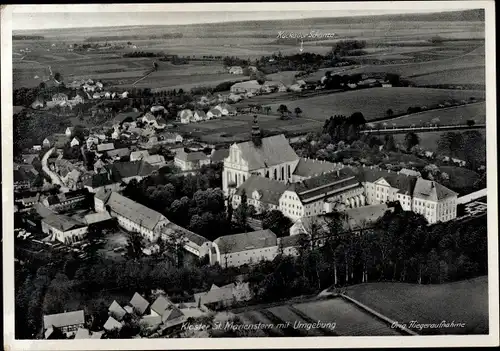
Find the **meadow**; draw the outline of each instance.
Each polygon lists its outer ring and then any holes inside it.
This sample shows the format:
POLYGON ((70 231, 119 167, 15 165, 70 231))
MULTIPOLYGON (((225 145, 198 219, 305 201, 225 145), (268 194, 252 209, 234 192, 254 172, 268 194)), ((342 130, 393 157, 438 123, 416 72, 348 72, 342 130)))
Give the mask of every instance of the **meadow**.
MULTIPOLYGON (((389 127, 396 123, 396 126, 409 126, 414 124, 417 126, 421 126, 427 123, 429 123, 436 118, 438 118, 441 125, 456 124, 466 124, 468 120, 473 120, 478 124, 486 122, 486 102, 479 102, 465 105, 427 111, 398 117, 384 121, 389 127)), ((480 96, 470 95, 477 98, 480 96)))
POLYGON ((485 67, 473 67, 473 68, 442 71, 443 72, 436 72, 428 74, 421 75, 417 77, 412 77, 411 81, 417 86, 426 85, 444 84, 463 85, 468 85, 472 84, 477 85, 485 85, 485 67))
MULTIPOLYGON (((420 146, 426 150, 436 152, 438 149, 438 142, 444 133, 442 132, 426 132, 424 133, 415 133, 418 135, 420 142, 420 146)), ((394 134, 394 138, 397 143, 403 144, 405 136, 404 134, 394 134)), ((482 134, 485 139, 486 137, 486 130, 475 130, 482 134)))
POLYGON ((337 93, 315 97, 290 101, 283 100, 269 105, 275 115, 280 104, 285 104, 291 112, 297 107, 301 108, 303 117, 323 121, 331 116, 340 114, 348 116, 355 112, 362 112, 367 121, 386 116, 387 109, 392 109, 394 114, 405 113, 410 106, 429 106, 435 104, 439 104, 451 99, 460 100, 466 100, 472 97, 483 98, 485 94, 484 91, 452 90, 440 89, 416 88, 394 88, 373 88, 337 93))
POLYGON ((448 322, 465 323, 465 328, 443 329, 433 331, 438 333, 479 334, 488 333, 488 281, 487 276, 446 284, 432 285, 425 285, 383 282, 379 283, 369 283, 352 286, 347 288, 347 295, 390 318, 401 323, 408 323, 416 319, 419 323, 439 323, 444 320, 448 322))

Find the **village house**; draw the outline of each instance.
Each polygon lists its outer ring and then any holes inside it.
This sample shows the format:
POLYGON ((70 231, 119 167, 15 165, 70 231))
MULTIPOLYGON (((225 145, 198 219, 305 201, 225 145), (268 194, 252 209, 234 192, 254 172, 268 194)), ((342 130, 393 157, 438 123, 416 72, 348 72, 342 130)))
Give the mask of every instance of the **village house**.
POLYGON ((86 142, 87 149, 91 150, 90 149, 95 145, 98 145, 100 141, 100 140, 97 136, 93 135, 91 135, 86 139, 85 143, 86 142))
POLYGON ((266 81, 262 86, 262 91, 269 93, 276 91, 281 92, 286 92, 286 87, 282 82, 278 81, 266 81))
POLYGON ((230 93, 227 98, 229 100, 235 103, 241 101, 243 98, 240 94, 230 93))
POLYGON ((48 315, 44 315, 43 317, 44 333, 45 339, 49 339, 54 332, 54 328, 59 330, 68 337, 73 336, 79 328, 83 328, 85 324, 85 316, 83 310, 73 311, 48 315))
POLYGON ((149 152, 146 150, 140 150, 132 152, 131 151, 130 157, 130 161, 137 161, 143 159, 148 156, 149 156, 149 152))
POLYGON ((97 152, 102 153, 108 151, 113 150, 115 147, 113 143, 104 143, 106 144, 101 144, 97 145, 97 152))
POLYGON ((241 75, 243 74, 243 68, 240 66, 233 66, 229 68, 229 72, 230 74, 241 75))
POLYGON ((57 93, 52 96, 52 101, 56 104, 58 104, 68 102, 68 95, 67 95, 63 93, 57 93))
POLYGON ((43 141, 42 144, 44 148, 50 148, 55 147, 59 149, 63 148, 70 140, 67 136, 66 134, 59 133, 55 133, 50 136, 46 137, 43 141))
POLYGON ((199 169, 202 166, 206 164, 210 164, 210 159, 207 155, 200 151, 188 153, 183 150, 179 150, 181 151, 177 152, 174 161, 175 165, 179 167, 183 171, 190 171, 199 169))
MULTIPOLYGON (((121 149, 116 149, 105 152, 107 156, 114 161, 119 161, 122 157, 126 157, 131 155, 132 151, 128 148, 119 148, 121 149)), ((95 170, 96 166, 97 162, 102 161, 98 160, 94 166, 95 170)), ((104 162, 102 165, 97 165, 103 167, 104 166, 104 162)))
POLYGON ((278 252, 277 237, 270 229, 224 236, 217 238, 213 243, 212 253, 210 259, 211 264, 219 264, 223 267, 237 267, 246 264, 253 264, 265 260, 273 260, 276 256, 278 252))
POLYGON ((82 240, 86 235, 88 229, 87 225, 72 218, 64 215, 57 214, 53 214, 42 219, 41 224, 42 232, 50 235, 50 241, 55 241, 56 240, 66 244, 76 242, 82 240))
POLYGON ((207 117, 207 119, 212 119, 221 118, 222 114, 222 112, 218 109, 213 108, 209 110, 206 115, 207 117))
POLYGON ((69 138, 73 135, 74 127, 67 127, 65 131, 65 135, 69 138))
POLYGON ((248 301, 253 297, 248 282, 245 283, 241 282, 235 282, 237 283, 232 283, 219 287, 214 284, 212 286, 208 291, 200 293, 195 293, 194 296, 195 304, 197 305, 210 307, 214 309, 226 308, 232 306, 235 302, 248 301))
POLYGON ((97 169, 102 173, 95 174, 91 177, 83 182, 83 186, 91 193, 97 193, 102 190, 116 191, 120 189, 121 180, 113 177, 106 171, 104 167, 97 169), (102 168, 103 172, 101 172, 102 168))
POLYGON ((167 132, 161 132, 163 133, 159 133, 158 136, 159 140, 164 142, 173 144, 177 143, 181 143, 183 142, 183 138, 179 133, 167 132))
POLYGON ((75 137, 71 140, 70 145, 71 147, 78 146, 80 145, 80 141, 78 137, 75 137))
POLYGON ((249 81, 248 81, 237 83, 232 86, 231 85, 230 92, 233 93, 245 93, 250 92, 254 94, 259 92, 261 88, 261 85, 256 81, 258 80, 251 80, 249 81))
POLYGON ((194 113, 193 118, 194 122, 198 122, 203 121, 207 119, 205 112, 200 110, 196 110, 194 113))
POLYGON ((184 315, 170 300, 163 296, 159 296, 153 303, 151 306, 151 316, 156 316, 161 317, 161 321, 164 325, 164 328, 169 328, 180 324, 186 321, 186 319, 184 315))
POLYGON ((49 208, 55 210, 65 210, 70 208, 74 205, 81 202, 85 201, 87 193, 82 188, 77 190, 71 191, 64 193, 59 193, 55 195, 49 195, 45 197, 42 201, 43 204, 49 208))
POLYGON ((149 155, 144 157, 143 160, 153 166, 160 168, 165 166, 166 164, 166 162, 164 156, 156 154, 154 155, 149 155))
POLYGON ((179 112, 179 118, 181 123, 186 124, 191 123, 193 120, 194 119, 192 110, 187 109, 185 109, 179 112))

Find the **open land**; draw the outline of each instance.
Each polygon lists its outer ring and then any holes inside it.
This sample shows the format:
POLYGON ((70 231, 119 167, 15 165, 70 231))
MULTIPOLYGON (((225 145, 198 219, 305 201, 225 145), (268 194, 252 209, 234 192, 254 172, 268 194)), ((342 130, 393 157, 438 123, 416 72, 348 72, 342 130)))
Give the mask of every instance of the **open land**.
POLYGON ((283 100, 270 105, 274 114, 281 103, 285 104, 291 112, 297 107, 300 107, 303 112, 303 116, 320 121, 323 121, 333 115, 350 115, 355 112, 362 112, 367 121, 385 116, 388 109, 392 109, 395 114, 404 113, 409 107, 416 106, 429 106, 435 104, 439 104, 451 99, 460 100, 466 100, 473 96, 477 98, 484 97, 484 91, 450 90, 443 89, 413 88, 373 88, 333 94, 299 100, 289 101, 283 100))
MULTIPOLYGON (((409 323, 415 319, 420 323, 439 323, 444 320, 448 322, 465 323, 465 328, 455 328, 451 330, 445 330, 446 333, 475 334, 488 332, 488 278, 484 276, 474 279, 445 284, 435 285, 423 285, 399 283, 370 283, 357 285, 347 288, 347 295, 355 299, 382 314, 400 323, 409 323)), ((437 330, 438 334, 444 330, 437 330)))

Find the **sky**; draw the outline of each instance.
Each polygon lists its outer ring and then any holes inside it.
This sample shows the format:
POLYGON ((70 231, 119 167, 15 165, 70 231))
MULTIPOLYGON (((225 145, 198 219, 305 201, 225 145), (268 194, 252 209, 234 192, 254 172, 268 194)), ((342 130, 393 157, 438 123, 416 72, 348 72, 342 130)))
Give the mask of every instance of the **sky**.
POLYGON ((14 10, 12 26, 13 30, 38 30, 57 28, 103 27, 112 26, 157 25, 178 25, 198 23, 213 23, 235 21, 292 19, 327 17, 341 17, 357 15, 374 15, 408 13, 420 13, 439 12, 444 10, 407 9, 385 10, 358 10, 354 11, 342 10, 300 11, 231 11, 177 12, 179 11, 133 12, 31 12, 28 7, 23 13, 19 13, 14 10))

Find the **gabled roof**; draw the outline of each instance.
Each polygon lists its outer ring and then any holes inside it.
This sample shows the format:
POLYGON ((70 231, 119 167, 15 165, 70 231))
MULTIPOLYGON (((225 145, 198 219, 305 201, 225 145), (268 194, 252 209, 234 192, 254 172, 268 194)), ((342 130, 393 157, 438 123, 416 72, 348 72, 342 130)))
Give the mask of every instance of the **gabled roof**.
POLYGON ((154 155, 150 155, 144 158, 144 161, 152 165, 160 163, 165 163, 165 159, 164 156, 156 154, 154 155))
POLYGON ((176 158, 185 161, 194 162, 196 161, 205 160, 209 158, 206 154, 200 151, 187 153, 183 149, 176 153, 175 159, 176 158))
POLYGON ((205 305, 225 301, 232 300, 234 296, 233 291, 233 287, 222 288, 216 289, 201 293, 194 294, 195 303, 199 303, 205 305))
POLYGON ((85 323, 84 310, 79 310, 75 311, 49 315, 44 315, 43 319, 44 323, 44 329, 47 329, 52 326, 58 328, 68 326, 76 325, 85 323))
POLYGON ((213 242, 218 245, 221 252, 221 254, 239 252, 258 249, 275 246, 277 245, 277 237, 271 230, 267 229, 252 232, 230 235, 219 237, 213 242))
POLYGON ((183 317, 184 315, 181 310, 174 305, 172 305, 166 309, 162 316, 162 321, 165 322, 171 321, 177 318, 183 317))
POLYGON ((104 143, 106 144, 101 144, 97 145, 97 150, 100 152, 113 150, 115 148, 113 143, 104 143))
POLYGON ((373 183, 382 178, 386 180, 392 188, 400 189, 398 192, 404 194, 412 196, 414 187, 418 177, 403 174, 399 174, 396 172, 391 172, 377 168, 365 167, 358 167, 358 177, 361 182, 368 182, 373 183))
POLYGON ((147 315, 142 317, 139 323, 148 327, 155 327, 161 324, 162 322, 162 316, 147 315))
POLYGON ((202 246, 204 243, 209 242, 209 240, 202 236, 193 232, 189 231, 189 230, 174 223, 170 222, 166 226, 162 228, 162 234, 167 235, 175 233, 182 233, 183 235, 188 241, 186 245, 193 243, 198 246, 202 246))
POLYGON ((123 179, 132 177, 141 176, 148 176, 154 172, 159 168, 156 166, 154 166, 142 160, 137 161, 119 162, 114 162, 113 164, 107 165, 104 168, 108 170, 112 176, 115 181, 119 181, 123 179))
POLYGON ((113 212, 115 212, 135 223, 140 225, 152 231, 160 221, 163 220, 168 221, 163 215, 147 207, 121 195, 114 191, 109 198, 107 204, 113 212))
POLYGON ((95 332, 92 332, 91 339, 101 339, 103 334, 105 333, 101 331, 97 332, 93 331, 95 332))
POLYGON ((255 175, 251 175, 246 181, 237 188, 236 195, 242 196, 244 190, 248 199, 252 199, 254 191, 258 191, 260 197, 259 201, 275 205, 279 205, 279 200, 282 195, 289 187, 287 184, 271 179, 255 175))
POLYGON ((151 310, 155 312, 159 315, 162 316, 165 311, 171 306, 173 306, 173 303, 169 300, 163 296, 159 296, 154 302, 151 306, 151 310))
POLYGON ((214 150, 210 157, 212 162, 214 163, 223 162, 225 158, 227 158, 229 155, 229 148, 221 148, 223 149, 214 150))
POLYGON ((251 141, 247 141, 235 145, 241 150, 241 156, 248 164, 250 170, 265 168, 287 162, 297 161, 299 158, 283 134, 262 138, 262 145, 258 147, 251 141))
POLYGON ((308 238, 308 234, 299 234, 297 235, 292 235, 279 238, 278 237, 278 242, 283 248, 294 247, 300 246, 302 240, 308 238))
POLYGON ((88 187, 96 188, 107 185, 113 184, 118 182, 117 180, 111 179, 107 173, 101 173, 93 175, 91 178, 85 180, 84 183, 85 186, 90 186, 88 187))
POLYGON ((416 198, 433 201, 439 201, 450 197, 457 196, 457 193, 436 182, 428 180, 422 178, 418 178, 415 185, 413 196, 416 198))
POLYGON ((209 110, 210 113, 217 116, 221 116, 221 114, 222 114, 220 110, 216 108, 213 108, 209 110))
POLYGON ((141 159, 146 157, 149 156, 149 152, 146 150, 139 150, 130 153, 130 157, 131 161, 133 161, 141 159))
POLYGON ((86 225, 67 216, 58 214, 51 214, 41 220, 52 227, 64 232, 74 229, 78 228, 85 227, 86 225))
POLYGON ((116 115, 113 120, 114 123, 122 123, 128 120, 132 121, 133 120, 137 119, 141 114, 140 112, 136 112, 132 111, 130 112, 123 112, 116 115))
POLYGON ((130 302, 130 305, 134 307, 140 314, 144 314, 149 305, 149 302, 136 292, 133 296, 130 302))
POLYGON ((75 335, 75 339, 86 339, 90 338, 90 333, 88 329, 84 328, 79 328, 76 333, 75 335))
POLYGON ((183 109, 185 110, 180 111, 180 114, 179 115, 181 119, 186 118, 191 118, 193 116, 193 112, 192 111, 188 109, 183 109))
POLYGON ((343 167, 327 161, 323 161, 312 159, 300 158, 298 163, 293 173, 293 175, 304 177, 312 177, 316 176, 339 169, 343 167))
POLYGON ((127 312, 123 308, 116 300, 114 300, 108 309, 108 310, 112 315, 114 317, 118 320, 121 320, 125 316, 127 312))
POLYGON ((196 110, 195 113, 196 114, 200 117, 205 118, 206 116, 205 112, 201 110, 196 110))
POLYGON ((96 213, 84 215, 84 219, 87 224, 88 225, 105 221, 111 219, 111 217, 108 212, 98 212, 96 213))
POLYGON ((110 331, 114 329, 120 329, 122 328, 122 324, 112 317, 110 316, 106 322, 103 327, 105 330, 110 331))
POLYGON ((114 158, 115 157, 120 157, 128 156, 131 154, 131 150, 127 148, 122 148, 118 149, 112 150, 106 152, 106 154, 110 157, 114 158))

